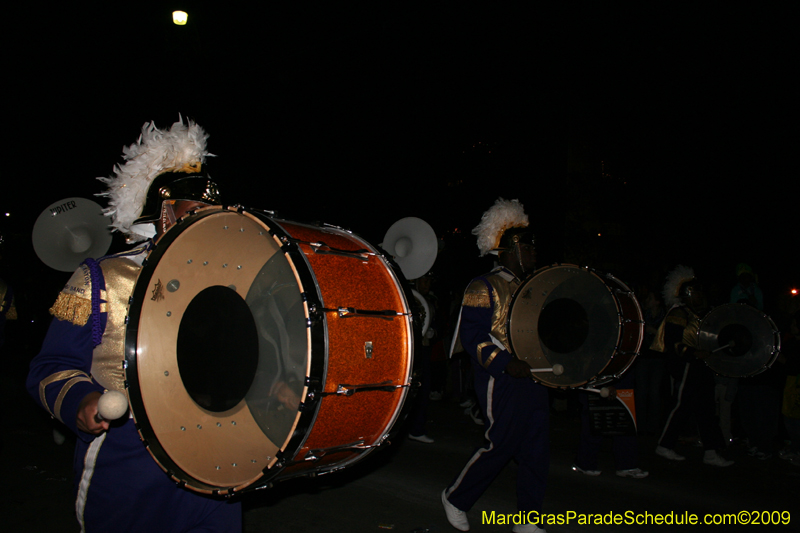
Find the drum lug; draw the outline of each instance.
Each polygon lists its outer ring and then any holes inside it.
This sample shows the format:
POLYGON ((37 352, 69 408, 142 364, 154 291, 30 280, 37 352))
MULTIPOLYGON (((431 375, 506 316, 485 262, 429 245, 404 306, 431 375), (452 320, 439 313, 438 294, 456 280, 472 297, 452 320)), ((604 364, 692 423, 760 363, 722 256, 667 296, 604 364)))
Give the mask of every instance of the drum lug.
POLYGON ((344 451, 364 451, 380 445, 380 443, 375 445, 365 445, 365 440, 360 440, 348 444, 326 448, 308 450, 308 451, 302 461, 316 461, 329 454, 344 451))
POLYGON ((290 251, 296 248, 296 242, 285 235, 280 235, 282 236, 278 237, 282 244, 281 250, 285 252, 290 251))
POLYGON ((313 392, 318 392, 322 390, 322 386, 320 381, 315 378, 305 377, 305 386, 309 388, 313 392))
POLYGON ((324 316, 318 301, 307 293, 305 292, 300 294, 304 303, 305 301, 308 311, 308 317, 306 320, 307 327, 311 327, 319 322, 324 316))

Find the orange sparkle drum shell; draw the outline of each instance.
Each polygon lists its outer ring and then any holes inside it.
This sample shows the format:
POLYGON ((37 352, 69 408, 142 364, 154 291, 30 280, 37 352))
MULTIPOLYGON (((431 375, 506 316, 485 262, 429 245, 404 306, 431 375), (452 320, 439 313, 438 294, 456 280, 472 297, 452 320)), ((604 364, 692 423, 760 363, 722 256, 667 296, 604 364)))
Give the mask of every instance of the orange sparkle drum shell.
POLYGON ((644 334, 644 322, 640 306, 633 293, 625 284, 610 274, 601 274, 592 269, 575 265, 563 264, 545 267, 536 271, 520 285, 512 297, 507 322, 507 329, 512 352, 536 369, 546 369, 561 364, 564 372, 559 375, 549 372, 533 372, 534 379, 547 386, 558 388, 568 388, 603 385, 617 379, 630 367, 640 350, 644 334))
POLYGON ((412 333, 408 303, 391 267, 377 255, 371 246, 351 233, 332 227, 316 227, 279 220, 280 226, 291 238, 301 242, 298 246, 305 256, 315 276, 320 296, 320 302, 326 310, 327 358, 325 384, 317 418, 307 439, 294 458, 295 464, 287 468, 285 474, 297 474, 309 469, 308 458, 313 456, 315 468, 330 464, 340 469, 358 458, 365 452, 348 450, 345 446, 375 446, 388 436, 388 431, 396 421, 406 395, 412 367, 412 333), (340 316, 339 308, 379 311, 396 310, 404 315, 394 318, 348 315, 340 316), (382 390, 368 390, 356 392, 349 396, 338 393, 340 386, 361 384, 384 388, 400 387, 393 393, 382 390), (354 252, 354 256, 328 253, 329 249, 354 252), (325 243, 324 249, 307 243, 325 243))
POLYGON ((402 283, 389 262, 364 240, 342 229, 277 220, 260 212, 214 207, 189 215, 168 232, 149 255, 134 289, 126 332, 126 376, 133 414, 143 440, 156 461, 176 482, 198 492, 227 494, 288 478, 337 470, 356 462, 387 439, 394 425, 404 416, 413 363, 413 336, 409 308, 402 283))

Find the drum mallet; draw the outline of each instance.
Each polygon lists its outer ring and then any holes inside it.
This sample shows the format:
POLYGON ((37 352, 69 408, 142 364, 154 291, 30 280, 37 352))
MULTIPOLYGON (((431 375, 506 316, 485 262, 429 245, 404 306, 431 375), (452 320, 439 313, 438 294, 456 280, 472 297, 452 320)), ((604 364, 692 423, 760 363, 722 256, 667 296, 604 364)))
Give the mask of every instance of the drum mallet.
POLYGON ((579 389, 580 390, 584 390, 590 392, 594 392, 599 393, 599 394, 602 398, 606 398, 609 397, 610 393, 610 389, 608 387, 604 387, 600 389, 589 388, 579 389))
POLYGON ((735 347, 735 343, 732 339, 727 345, 723 346, 720 347, 712 351, 711 353, 716 353, 725 349, 729 348, 733 348, 735 347))
POLYGON ((563 373, 564 369, 563 365, 559 364, 555 364, 550 368, 535 368, 530 369, 531 373, 546 372, 551 372, 555 375, 560 375, 563 373))
POLYGON ((98 400, 97 408, 98 412, 95 418, 97 422, 104 420, 109 421, 116 420, 122 417, 128 411, 128 399, 122 392, 111 390, 103 394, 98 400))

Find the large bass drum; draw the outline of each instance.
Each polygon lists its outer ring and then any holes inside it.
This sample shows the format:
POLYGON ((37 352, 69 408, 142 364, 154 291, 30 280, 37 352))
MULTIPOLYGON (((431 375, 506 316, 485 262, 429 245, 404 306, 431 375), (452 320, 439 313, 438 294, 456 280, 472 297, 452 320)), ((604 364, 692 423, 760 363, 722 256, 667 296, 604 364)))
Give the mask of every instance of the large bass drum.
POLYGON ((507 324, 507 329, 511 351, 536 370, 553 368, 557 364, 564 368, 561 374, 546 370, 533 372, 534 379, 547 386, 561 388, 602 385, 617 379, 630 367, 640 350, 643 339, 644 323, 641 308, 632 291, 621 281, 609 274, 602 275, 591 269, 574 265, 562 264, 542 268, 536 271, 520 285, 512 297, 507 324))
POLYGON ((412 374, 413 336, 408 302, 401 282, 390 262, 360 238, 340 228, 308 225, 274 219, 267 214, 240 209, 214 207, 191 214, 169 231, 147 258, 134 290, 126 333, 126 375, 132 411, 143 440, 159 465, 177 482, 197 492, 227 494, 295 476, 325 473, 349 466, 386 441, 395 423, 403 417, 412 374))
POLYGON ((770 368, 780 353, 780 334, 775 324, 769 316, 755 308, 743 303, 730 303, 714 308, 702 319, 698 333, 698 341, 701 349, 713 353, 702 360, 717 374, 730 377, 747 377, 754 376, 770 368))

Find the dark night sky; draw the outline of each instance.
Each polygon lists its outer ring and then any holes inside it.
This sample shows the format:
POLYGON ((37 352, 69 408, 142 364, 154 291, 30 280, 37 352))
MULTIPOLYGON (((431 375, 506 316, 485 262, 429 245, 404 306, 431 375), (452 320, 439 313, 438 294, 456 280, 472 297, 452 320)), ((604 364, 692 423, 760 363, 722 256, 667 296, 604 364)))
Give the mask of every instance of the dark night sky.
MULTIPOLYGON (((14 94, 5 107, 15 136, 5 164, 3 209, 28 199, 12 230, 22 236, 41 210, 64 196, 90 196, 102 187, 93 177, 107 175, 147 120, 166 128, 181 114, 192 117, 210 133, 209 150, 217 155, 211 170, 231 201, 277 211, 294 220, 316 219, 348 227, 377 244, 392 221, 407 216, 425 217, 437 231, 472 228, 497 195, 522 200, 538 228, 540 257, 545 262, 564 260, 577 237, 564 223, 590 205, 593 215, 622 225, 625 231, 601 251, 599 268, 609 264, 626 277, 685 261, 728 284, 736 261, 751 261, 766 283, 800 282, 789 260, 796 260, 797 232, 792 212, 798 190, 794 167, 797 50, 795 13, 752 7, 706 11, 672 6, 556 13, 516 11, 494 5, 411 8, 401 4, 360 7, 323 6, 313 9, 266 2, 246 16, 220 2, 185 2, 191 23, 181 28, 171 25, 168 9, 113 2, 101 16, 84 7, 59 7, 31 23, 10 12, 6 79, 14 94), (590 177, 567 176, 567 152, 590 177), (600 159, 610 177, 599 177, 600 159)), ((465 258, 449 257, 450 262, 473 269, 473 241, 465 258)))

